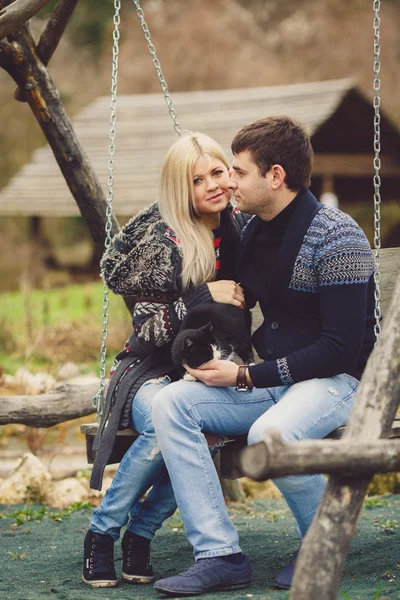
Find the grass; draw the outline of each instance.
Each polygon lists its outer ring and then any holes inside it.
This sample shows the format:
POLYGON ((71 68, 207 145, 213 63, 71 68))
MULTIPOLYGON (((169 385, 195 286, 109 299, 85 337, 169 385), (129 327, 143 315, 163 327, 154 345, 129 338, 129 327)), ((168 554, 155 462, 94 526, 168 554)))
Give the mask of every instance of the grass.
MULTIPOLYGON (((19 367, 25 366, 32 371, 44 370, 52 373, 67 360, 82 364, 82 372, 97 370, 101 343, 103 287, 101 282, 79 285, 70 285, 62 288, 43 290, 34 290, 28 295, 24 295, 20 292, 0 293, 0 364, 4 371, 13 375, 19 367)), ((131 332, 130 316, 121 297, 116 296, 110 292, 109 321, 110 334, 107 341, 109 350, 108 365, 112 362, 113 357, 123 346, 125 340, 131 332)))

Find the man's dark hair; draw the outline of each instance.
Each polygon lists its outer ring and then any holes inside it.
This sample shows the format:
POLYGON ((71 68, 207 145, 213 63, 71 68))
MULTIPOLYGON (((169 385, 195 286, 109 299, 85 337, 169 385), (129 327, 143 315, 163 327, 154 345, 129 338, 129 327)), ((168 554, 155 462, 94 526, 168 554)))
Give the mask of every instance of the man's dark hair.
POLYGON ((286 173, 285 183, 290 190, 295 191, 305 189, 310 185, 313 156, 313 151, 308 133, 301 123, 287 116, 277 116, 262 119, 242 128, 233 139, 231 146, 234 155, 246 150, 250 151, 261 175, 264 176, 275 163, 282 166, 286 173))

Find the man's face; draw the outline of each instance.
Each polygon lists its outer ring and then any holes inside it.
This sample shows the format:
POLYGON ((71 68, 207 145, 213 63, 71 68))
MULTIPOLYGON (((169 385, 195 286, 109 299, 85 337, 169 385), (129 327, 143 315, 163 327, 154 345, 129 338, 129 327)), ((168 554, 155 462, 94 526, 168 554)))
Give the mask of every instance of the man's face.
POLYGON ((270 178, 271 172, 267 172, 265 176, 261 175, 257 166, 253 159, 252 154, 248 149, 235 155, 233 159, 230 171, 231 177, 228 185, 232 190, 239 209, 243 212, 257 215, 265 210, 266 205, 273 201, 270 178))

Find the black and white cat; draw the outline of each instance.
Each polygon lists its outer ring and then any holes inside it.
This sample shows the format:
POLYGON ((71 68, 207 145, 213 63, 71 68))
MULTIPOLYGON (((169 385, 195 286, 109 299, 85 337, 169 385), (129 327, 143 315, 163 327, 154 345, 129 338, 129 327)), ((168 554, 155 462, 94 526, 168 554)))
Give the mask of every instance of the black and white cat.
MULTIPOLYGON (((210 361, 219 359, 232 360, 237 357, 245 364, 249 364, 253 359, 251 340, 251 316, 250 312, 228 304, 219 303, 197 306, 190 310, 184 318, 180 329, 172 345, 171 353, 174 364, 178 366, 186 365, 192 368, 196 368, 210 361)), ((187 373, 184 378, 194 380, 187 373)))

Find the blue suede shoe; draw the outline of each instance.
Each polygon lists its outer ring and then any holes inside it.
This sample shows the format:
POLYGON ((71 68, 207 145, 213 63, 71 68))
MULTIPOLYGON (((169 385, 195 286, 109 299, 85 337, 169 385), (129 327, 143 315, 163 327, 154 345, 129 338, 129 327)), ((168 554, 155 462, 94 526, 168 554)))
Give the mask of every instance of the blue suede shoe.
POLYGON ((190 596, 199 595, 206 592, 217 591, 226 591, 239 589, 247 587, 251 583, 252 571, 248 556, 244 554, 245 560, 243 563, 238 565, 227 562, 218 557, 202 559, 181 574, 160 580, 155 583, 154 589, 159 592, 171 596, 190 596))
POLYGON ((274 586, 277 588, 286 590, 290 589, 293 579, 296 561, 299 551, 299 549, 293 553, 291 558, 289 562, 277 575, 274 580, 274 586))

